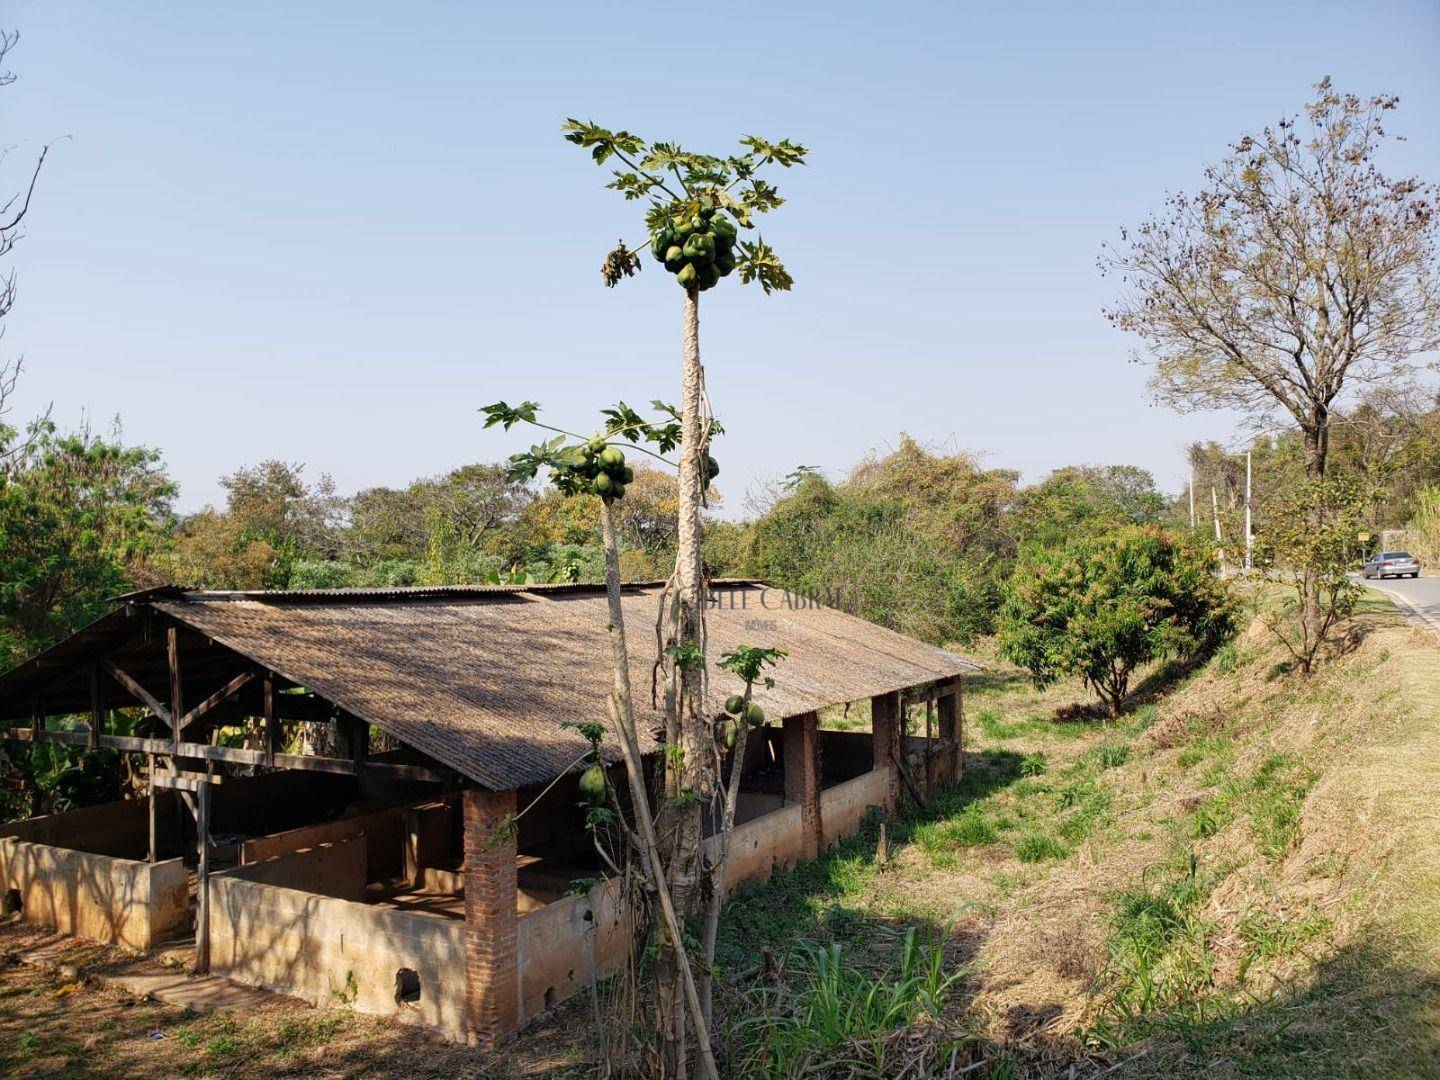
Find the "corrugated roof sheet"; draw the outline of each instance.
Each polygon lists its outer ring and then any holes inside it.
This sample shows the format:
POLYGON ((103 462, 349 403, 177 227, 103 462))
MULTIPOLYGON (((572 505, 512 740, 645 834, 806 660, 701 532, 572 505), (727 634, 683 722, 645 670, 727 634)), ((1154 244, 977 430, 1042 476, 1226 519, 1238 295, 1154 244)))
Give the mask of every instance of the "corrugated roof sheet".
MULTIPOLYGON (((550 779, 572 766, 588 746, 565 722, 607 721, 605 700, 612 682, 604 590, 594 585, 236 593, 207 593, 154 590, 124 598, 132 606, 151 606, 302 686, 491 789, 502 790, 550 779)), ((772 720, 978 670, 972 661, 778 589, 751 582, 714 582, 707 625, 711 662, 741 644, 782 648, 789 654, 774 671, 775 688, 756 687, 755 697, 772 720)), ((627 586, 622 598, 640 728, 660 730, 664 714, 650 703, 651 671, 656 658, 655 623, 660 586, 627 586)), ((719 669, 711 672, 709 708, 718 715, 725 697, 741 688, 736 679, 719 669)), ((646 733, 646 750, 657 745, 646 733)))

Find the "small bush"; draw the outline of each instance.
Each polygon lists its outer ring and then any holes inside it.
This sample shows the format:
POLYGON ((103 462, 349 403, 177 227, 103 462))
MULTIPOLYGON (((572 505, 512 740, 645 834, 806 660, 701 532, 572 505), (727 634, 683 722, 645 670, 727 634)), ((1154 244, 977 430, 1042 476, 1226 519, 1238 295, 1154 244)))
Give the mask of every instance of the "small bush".
POLYGON ((1032 777, 1043 775, 1047 768, 1047 760, 1044 752, 1035 752, 1025 756, 1019 765, 1021 776, 1032 777))

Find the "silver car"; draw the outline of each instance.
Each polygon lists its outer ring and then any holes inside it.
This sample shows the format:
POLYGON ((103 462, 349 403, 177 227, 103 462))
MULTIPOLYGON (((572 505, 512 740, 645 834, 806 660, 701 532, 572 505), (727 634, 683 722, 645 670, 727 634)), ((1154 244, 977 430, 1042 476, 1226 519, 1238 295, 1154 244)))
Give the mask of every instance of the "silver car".
POLYGON ((1362 565, 1362 575, 1366 580, 1373 577, 1382 578, 1393 576, 1400 577, 1418 577, 1421 569, 1420 562, 1409 553, 1402 551, 1378 552, 1362 565))

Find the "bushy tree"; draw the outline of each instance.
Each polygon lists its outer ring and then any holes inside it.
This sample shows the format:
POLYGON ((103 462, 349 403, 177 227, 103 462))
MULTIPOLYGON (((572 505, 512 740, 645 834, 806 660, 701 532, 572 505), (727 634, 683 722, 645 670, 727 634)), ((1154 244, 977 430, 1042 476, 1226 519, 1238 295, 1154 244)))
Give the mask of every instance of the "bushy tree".
POLYGON ((1270 572, 1282 599, 1262 609, 1261 620, 1292 656, 1301 673, 1308 673, 1339 622, 1351 614, 1364 588, 1348 576, 1365 551, 1359 537, 1366 527, 1370 500, 1365 489, 1351 478, 1332 477, 1306 479, 1270 504, 1265 531, 1256 551, 1257 565, 1270 572), (1314 618, 1302 617, 1308 605, 1313 605, 1314 618))
POLYGON ((131 587, 129 571, 166 539, 174 487, 163 471, 157 450, 123 445, 118 431, 104 438, 85 430, 61 435, 49 420, 34 424, 22 448, 0 472, 0 669, 48 645, 104 612, 107 599, 131 587))
POLYGON ((1130 526, 1105 534, 1079 537, 1058 548, 1027 547, 1010 580, 999 620, 999 640, 1004 655, 1030 672, 1037 685, 1044 686, 1065 675, 1081 677, 1101 697, 1112 716, 1121 712, 1135 668, 1155 660, 1203 655, 1234 632, 1238 608, 1230 589, 1214 574, 1214 558, 1205 547, 1152 526, 1130 526))

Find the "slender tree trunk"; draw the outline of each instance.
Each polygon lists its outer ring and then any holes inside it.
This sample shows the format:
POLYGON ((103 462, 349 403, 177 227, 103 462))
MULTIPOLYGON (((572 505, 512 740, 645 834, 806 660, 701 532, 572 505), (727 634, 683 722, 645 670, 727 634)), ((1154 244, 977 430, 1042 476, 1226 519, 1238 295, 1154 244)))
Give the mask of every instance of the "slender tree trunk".
MULTIPOLYGON (((688 957, 680 944, 683 940, 681 923, 663 865, 643 771, 636 732, 620 588, 618 545, 612 506, 602 502, 601 516, 606 565, 606 585, 614 673, 614 689, 609 706, 626 767, 639 837, 645 860, 645 872, 661 910, 673 975, 669 994, 679 1005, 662 1022, 668 1039, 673 1027, 664 1021, 678 1018, 683 1035, 684 1011, 687 1006, 696 1029, 702 1076, 714 1080, 718 1077, 704 1016, 688 957)), ((684 1071, 683 1042, 678 1074, 684 1071)), ((665 991, 657 975, 657 992, 665 991)))
MULTIPOLYGON (((704 376, 699 347, 698 291, 687 290, 684 303, 681 432, 678 490, 679 501, 675 585, 676 620, 674 645, 681 655, 693 645, 701 650, 700 663, 687 665, 676 673, 673 719, 669 732, 680 752, 667 760, 667 801, 660 831, 673 846, 669 870, 670 891, 682 919, 694 911, 702 871, 703 841, 701 807, 710 801, 715 783, 710 769, 711 735, 703 714, 704 647, 703 620, 704 592, 700 513, 704 488, 708 433, 704 407, 704 376)), ((681 1002, 665 996, 665 983, 675 986, 665 971, 678 961, 668 950, 662 950, 659 960, 662 1010, 673 1020, 675 1040, 667 1040, 666 1066, 674 1076, 683 1076, 686 1056, 681 1002)))
MULTIPOLYGON (((699 991, 702 1012, 708 1025, 713 1018, 714 959, 718 937, 718 926, 723 903, 734 824, 748 741, 749 725, 742 708, 738 726, 731 764, 715 840, 717 848, 709 877, 710 893, 707 901, 706 916, 702 945, 703 957, 699 991)), ((752 686, 747 684, 744 697, 747 708, 750 702, 752 686)), ((724 774, 717 776, 717 782, 723 779, 724 774)))
MULTIPOLYGON (((1303 426, 1304 466, 1307 479, 1324 481, 1328 454, 1329 415, 1327 406, 1315 404, 1310 422, 1303 426)), ((1303 637, 1307 643, 1307 657, 1313 654, 1313 645, 1321 633, 1322 614, 1321 609, 1320 584, 1307 569, 1302 598, 1303 637)), ((1316 491, 1312 513, 1317 531, 1323 527, 1324 499, 1322 492, 1316 491)), ((1309 672, 1309 659, 1302 666, 1302 672, 1309 672)))

